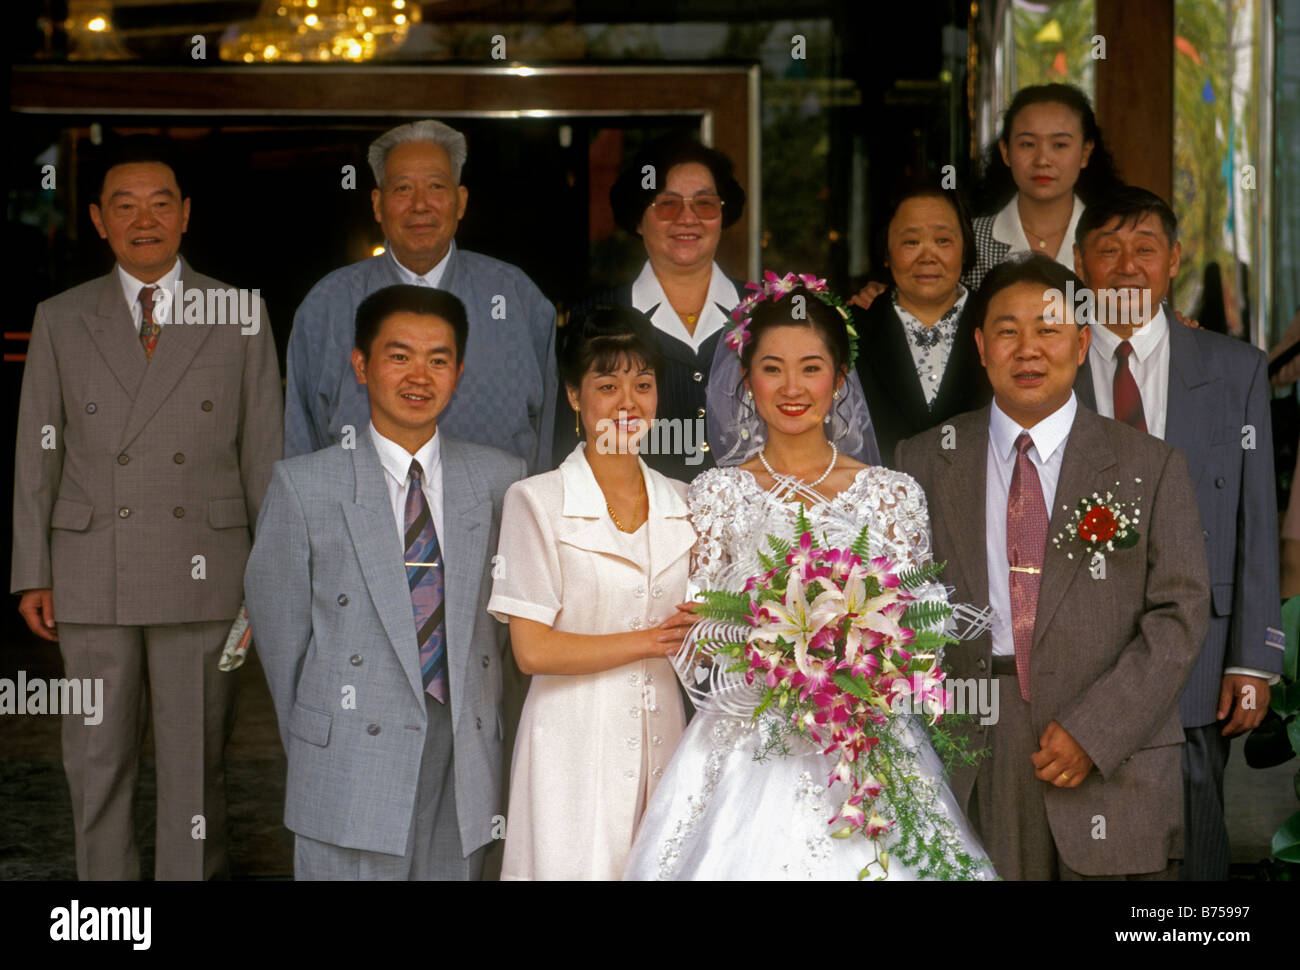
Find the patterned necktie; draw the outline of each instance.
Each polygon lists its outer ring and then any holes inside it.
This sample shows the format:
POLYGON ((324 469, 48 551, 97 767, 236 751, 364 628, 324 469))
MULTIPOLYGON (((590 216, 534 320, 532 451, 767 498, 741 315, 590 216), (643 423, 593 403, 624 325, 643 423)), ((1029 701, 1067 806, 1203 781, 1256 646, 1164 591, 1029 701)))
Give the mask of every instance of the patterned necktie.
POLYGON ((411 594, 424 690, 444 705, 447 701, 447 675, 444 614, 444 574, 439 543, 429 507, 422 489, 422 470, 418 462, 413 460, 409 472, 409 485, 405 508, 405 562, 411 594))
POLYGON ((1028 433, 1022 431, 1016 440, 1017 457, 1008 495, 1006 526, 1008 563, 1010 568, 1009 589, 1016 666, 1022 699, 1029 701, 1029 659, 1033 636, 1048 526, 1048 519, 1038 473, 1027 453, 1033 442, 1028 433))
POLYGON ((155 305, 154 300, 158 287, 153 285, 146 285, 141 288, 138 295, 138 300, 141 306, 141 324, 139 336, 147 356, 150 360, 156 347, 161 330, 161 326, 155 321, 154 316, 155 305))
POLYGON ((1116 367, 1113 382, 1113 400, 1114 418, 1146 433, 1148 429, 1145 417, 1139 388, 1129 366, 1129 358, 1132 353, 1132 346, 1128 340, 1122 340, 1116 350, 1116 367))

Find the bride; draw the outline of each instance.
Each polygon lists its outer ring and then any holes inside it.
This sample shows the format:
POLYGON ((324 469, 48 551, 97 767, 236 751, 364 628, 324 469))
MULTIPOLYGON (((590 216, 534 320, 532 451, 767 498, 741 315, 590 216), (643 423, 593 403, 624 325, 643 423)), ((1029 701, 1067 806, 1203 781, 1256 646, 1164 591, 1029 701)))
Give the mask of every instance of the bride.
MULTIPOLYGON (((871 557, 886 556, 904 568, 929 561, 929 522, 923 492, 910 476, 852 459, 871 431, 860 389, 850 383, 855 347, 838 300, 813 277, 779 279, 769 272, 766 283, 735 311, 740 320, 719 345, 709 388, 710 436, 720 466, 697 477, 688 490, 690 517, 698 537, 692 555, 692 588, 736 590, 763 570, 757 558, 769 534, 789 540, 801 505, 818 541, 847 548, 867 525, 871 557)), ((829 822, 847 795, 847 784, 830 779, 832 763, 819 746, 794 734, 782 754, 770 751, 770 712, 755 719, 718 695, 701 691, 695 681, 720 679, 696 673, 701 655, 685 646, 674 665, 698 708, 644 814, 624 874, 625 879, 855 879, 864 870, 868 877, 908 880, 922 876, 893 855, 897 829, 882 837, 879 845, 859 834, 834 839, 829 822)), ((974 860, 966 869, 981 878, 994 878, 984 853, 944 780, 943 768, 916 716, 894 715, 890 729, 903 739, 908 771, 929 795, 925 811, 938 818, 945 858, 974 860)), ((941 586, 930 584, 917 592, 922 599, 945 599, 941 586)), ((733 675, 732 697, 744 681, 733 675)))

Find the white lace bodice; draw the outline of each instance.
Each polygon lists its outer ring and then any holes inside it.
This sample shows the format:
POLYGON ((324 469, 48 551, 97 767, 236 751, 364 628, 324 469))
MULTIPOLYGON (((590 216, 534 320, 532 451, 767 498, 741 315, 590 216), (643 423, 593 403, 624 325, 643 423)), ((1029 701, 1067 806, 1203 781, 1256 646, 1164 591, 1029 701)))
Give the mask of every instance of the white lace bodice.
MULTIPOLYGON (((688 489, 689 515, 698 537, 692 551, 691 582, 696 589, 741 588, 745 579, 762 571, 756 558, 760 551, 768 551, 767 534, 790 540, 794 529, 798 503, 784 501, 781 482, 771 491, 762 489, 752 474, 736 467, 710 469, 697 477, 688 489)), ((804 510, 813 527, 815 543, 848 548, 866 524, 871 557, 885 556, 903 565, 919 565, 931 559, 929 515, 923 490, 915 480, 903 473, 875 465, 862 469, 849 487, 831 499, 799 489, 808 499, 804 510)))

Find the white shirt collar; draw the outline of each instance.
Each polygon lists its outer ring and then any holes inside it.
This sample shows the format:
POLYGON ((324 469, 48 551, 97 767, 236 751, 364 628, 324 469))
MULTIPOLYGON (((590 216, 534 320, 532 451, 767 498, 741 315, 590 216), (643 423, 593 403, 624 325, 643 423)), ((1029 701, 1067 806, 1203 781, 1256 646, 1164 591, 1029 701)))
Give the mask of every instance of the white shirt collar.
POLYGON ((119 264, 116 265, 117 272, 127 306, 132 309, 133 314, 139 312, 138 298, 141 288, 148 285, 154 285, 164 289, 171 293, 175 292, 177 281, 180 277, 181 269, 181 262, 178 256, 175 263, 166 274, 152 284, 148 284, 133 276, 119 264))
MULTIPOLYGON (((563 489, 562 516, 582 518, 603 518, 607 513, 606 499, 584 454, 586 442, 580 442, 559 467, 563 489)), ((648 504, 648 516, 685 517, 690 509, 665 477, 652 471, 641 458, 637 460, 647 488, 648 504)))
POLYGON ((1005 461, 1014 454, 1016 440, 1022 432, 1027 432, 1032 439, 1041 464, 1047 463, 1053 454, 1067 439, 1079 405, 1072 390, 1068 401, 1054 412, 1028 429, 1023 428, 1000 409, 995 401, 991 404, 989 429, 991 442, 997 455, 1005 461))
POLYGON ((419 462, 425 483, 440 473, 440 441, 437 432, 413 455, 401 445, 382 435, 371 421, 369 425, 369 431, 381 464, 387 473, 403 487, 407 483, 412 459, 419 462))
MULTIPOLYGON (((1147 324, 1135 328, 1129 341, 1139 362, 1145 362, 1159 347, 1168 329, 1168 322, 1161 305, 1147 324)), ((1104 360, 1113 361, 1116 355, 1116 351, 1122 339, 1103 325, 1096 324, 1092 334, 1092 345, 1104 360)))
MULTIPOLYGON (((1023 229, 1018 210, 1018 196, 1014 194, 1010 201, 997 213, 992 226, 992 235, 995 240, 1010 245, 1010 253, 1039 250, 1031 246, 1023 229)), ((1085 208, 1081 199, 1076 194, 1073 198, 1072 215, 1055 260, 1073 270, 1074 264, 1073 254, 1074 238, 1078 222, 1085 208)))
POLYGON ((445 271, 449 259, 455 248, 455 244, 453 240, 442 260, 425 274, 418 274, 406 267, 398 261, 386 239, 385 242, 386 249, 403 282, 412 285, 417 285, 437 288, 445 271))
POLYGON ((727 324, 727 312, 738 304, 740 299, 735 287, 715 262, 712 266, 710 284, 703 308, 692 335, 672 307, 648 259, 632 285, 631 297, 632 307, 647 315, 656 328, 696 350, 711 336, 727 324))

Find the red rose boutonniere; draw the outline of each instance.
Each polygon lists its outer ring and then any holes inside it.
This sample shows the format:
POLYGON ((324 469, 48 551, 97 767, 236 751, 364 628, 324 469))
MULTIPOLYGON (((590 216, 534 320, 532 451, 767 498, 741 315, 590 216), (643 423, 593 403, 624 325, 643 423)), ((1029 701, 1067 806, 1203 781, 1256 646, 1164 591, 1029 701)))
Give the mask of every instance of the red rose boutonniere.
MULTIPOLYGON (((1108 491, 1103 497, 1097 493, 1079 500, 1074 509, 1072 519, 1063 532, 1054 537, 1053 542, 1058 548, 1076 542, 1080 543, 1089 560, 1095 562, 1099 557, 1104 559, 1105 553, 1134 546, 1138 541, 1137 521, 1140 517, 1139 499, 1129 502, 1117 501, 1113 492, 1108 491)), ((1141 478, 1134 480, 1136 484, 1141 485, 1141 478)), ((1068 558, 1073 558, 1073 552, 1067 552, 1068 558)), ((1068 510, 1069 506, 1062 505, 1063 510, 1068 510)))

